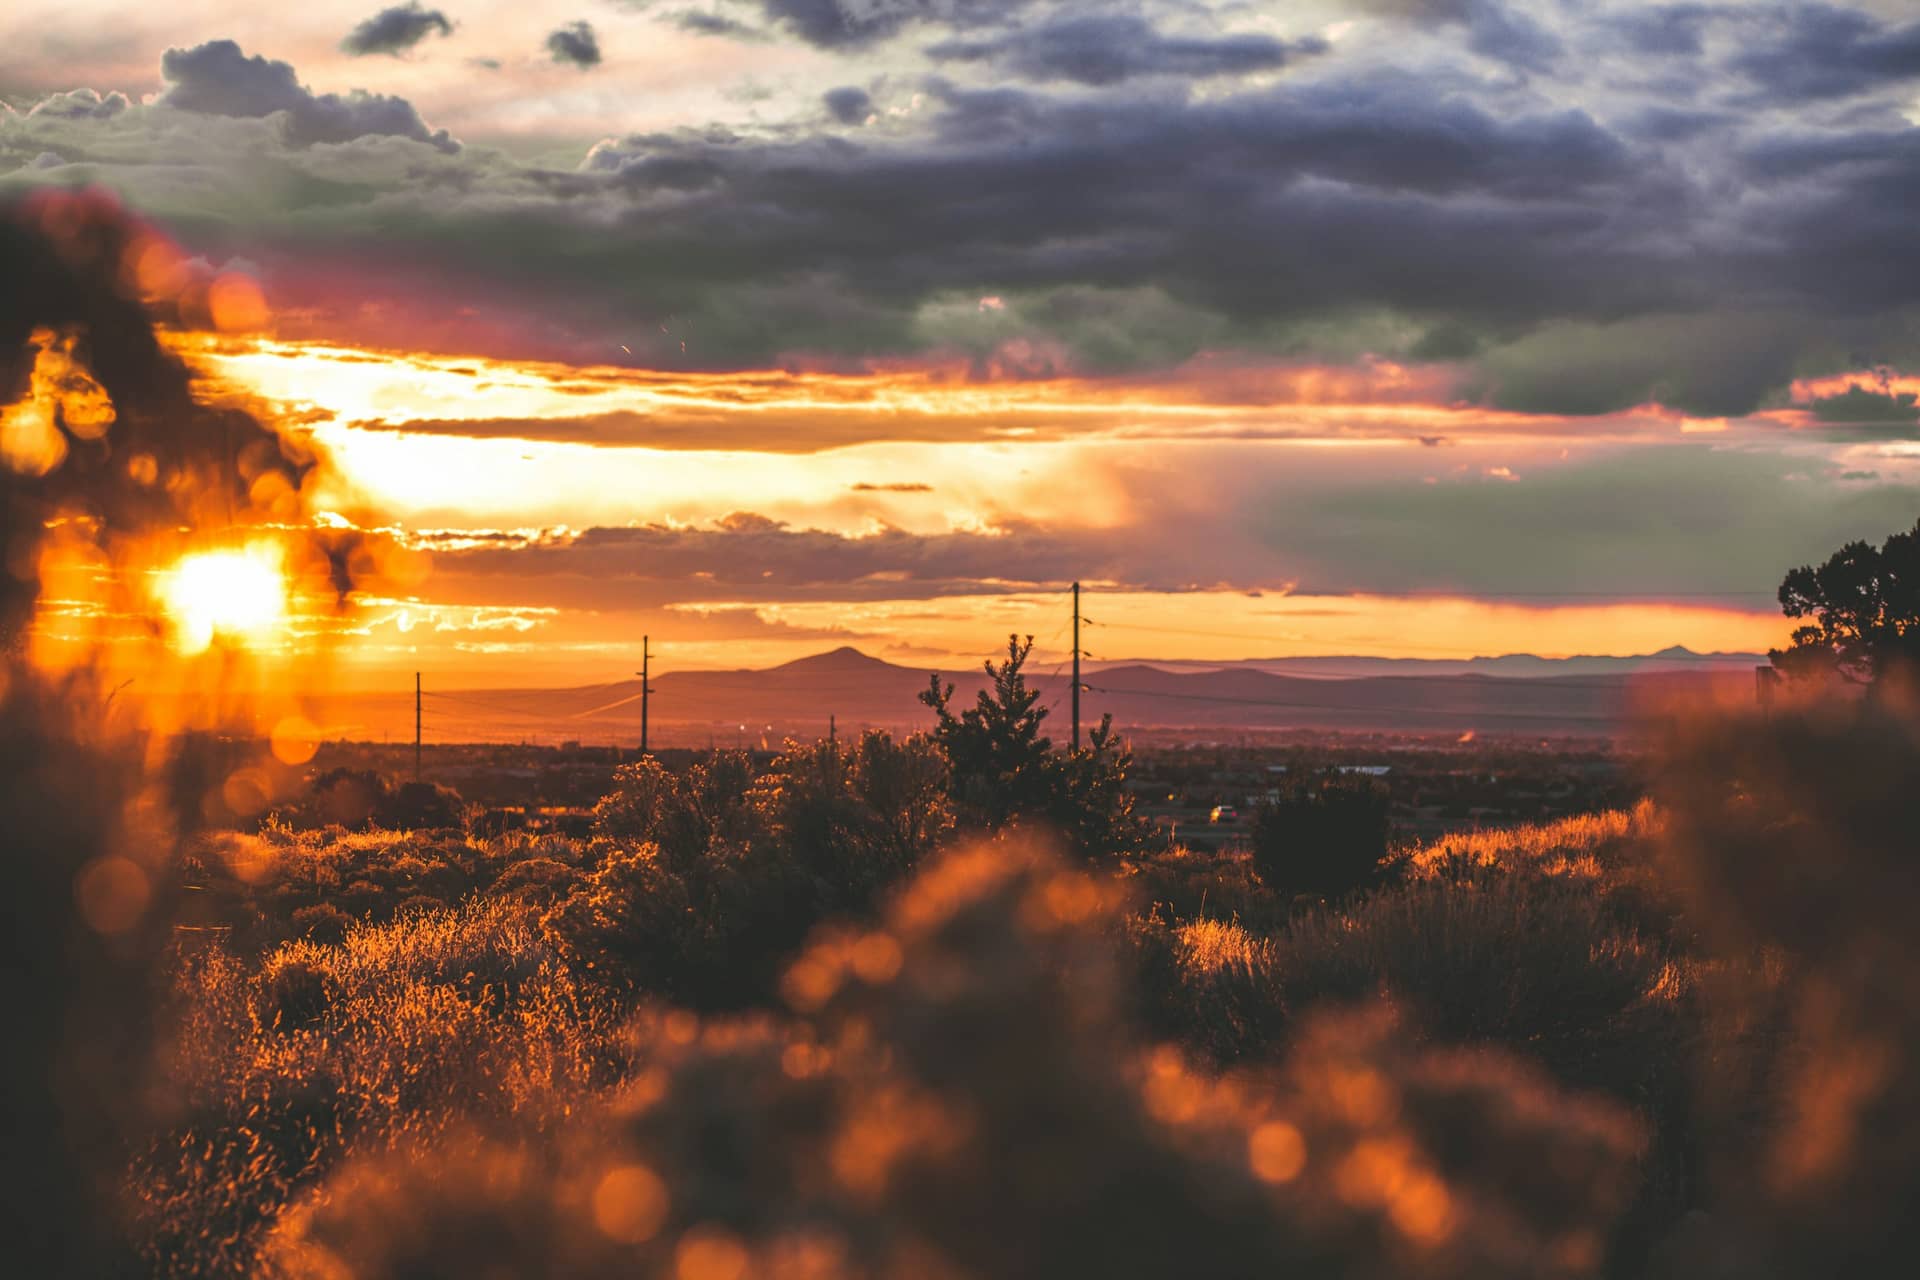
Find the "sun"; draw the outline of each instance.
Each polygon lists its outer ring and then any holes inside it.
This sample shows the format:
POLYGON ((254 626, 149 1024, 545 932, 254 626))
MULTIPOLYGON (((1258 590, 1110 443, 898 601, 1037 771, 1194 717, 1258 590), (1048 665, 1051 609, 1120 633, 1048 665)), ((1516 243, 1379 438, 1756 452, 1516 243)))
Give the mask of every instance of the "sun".
POLYGON ((287 613, 289 588, 278 548, 264 545, 237 550, 188 554, 161 574, 158 593, 172 624, 176 646, 187 654, 201 653, 219 640, 250 647, 263 647, 279 639, 287 613))

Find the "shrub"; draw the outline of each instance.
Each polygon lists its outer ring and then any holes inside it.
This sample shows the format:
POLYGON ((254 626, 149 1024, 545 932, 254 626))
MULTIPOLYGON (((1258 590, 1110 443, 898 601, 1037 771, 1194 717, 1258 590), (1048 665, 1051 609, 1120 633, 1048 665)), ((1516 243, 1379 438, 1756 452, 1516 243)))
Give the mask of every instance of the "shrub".
POLYGON ((1447 1042, 1500 1044, 1546 1063, 1562 1080, 1639 1099, 1650 1089, 1649 1073, 1669 1081, 1675 1065, 1686 979, 1661 946, 1617 926, 1587 884, 1534 876, 1486 872, 1470 877, 1410 879, 1339 911, 1326 907, 1299 917, 1277 941, 1277 962, 1290 1011, 1384 995, 1422 1032, 1447 1042))
POLYGON ((1920 938, 1912 923, 1920 876, 1914 837, 1914 779, 1920 776, 1920 711, 1882 683, 1859 705, 1782 706, 1769 717, 1735 716, 1677 724, 1661 747, 1656 790, 1666 816, 1662 862, 1731 971, 1754 974, 1727 1054, 1717 1060, 1709 1104, 1723 1114, 1748 1100, 1723 1089, 1727 1079, 1756 1078, 1769 1085, 1776 1121, 1758 1139, 1731 1148, 1727 1172, 1738 1190, 1721 1222, 1720 1236, 1752 1241, 1790 1274, 1904 1275, 1920 1246, 1920 1219, 1912 1211, 1920 1179, 1920 938), (1774 961, 1763 968, 1750 963, 1756 953, 1774 961))
POLYGON ((1528 1069, 1487 1054, 1418 1052, 1379 1017, 1323 1023, 1307 1034, 1283 1071, 1268 1079, 1223 1079, 1126 1036, 1106 938, 1115 904, 1111 889, 1024 851, 1002 847, 951 855, 923 872, 878 928, 822 937, 789 971, 784 985, 797 1016, 701 1026, 678 1014, 637 1024, 641 1071, 614 1107, 587 1107, 574 1130, 546 1141, 452 1142, 440 1153, 357 1160, 286 1219, 273 1248, 276 1268, 288 1274, 793 1275, 1057 1277, 1294 1274, 1422 1280, 1562 1276, 1591 1272, 1607 1222, 1628 1189, 1635 1128, 1610 1107, 1566 1098, 1528 1069))
POLYGON ((490 892, 492 896, 520 901, 532 906, 545 907, 566 896, 582 880, 581 872, 576 868, 548 857, 534 856, 508 866, 493 883, 490 892))
POLYGON ((716 842, 743 843, 753 838, 755 813, 746 801, 754 779, 751 758, 741 751, 723 751, 676 776, 652 756, 616 769, 612 789, 594 808, 594 830, 599 835, 636 842, 651 842, 660 854, 675 865, 704 856, 716 842))
POLYGON ((291 920, 296 936, 323 945, 337 944, 343 940, 353 920, 330 901, 316 904, 299 908, 292 913, 291 920))
POLYGON ((1217 1065, 1264 1057, 1279 1047, 1287 1024, 1274 943, 1235 924, 1209 919, 1171 926, 1157 915, 1130 918, 1125 933, 1136 969, 1133 985, 1140 1015, 1150 1030, 1217 1065))
POLYGON ((265 1232, 296 1196, 348 1153, 382 1151, 424 1140, 459 1121, 551 1123, 611 1077, 618 1058, 614 1028, 602 1009, 511 904, 477 904, 463 909, 411 915, 383 925, 354 927, 338 947, 289 942, 254 967, 216 951, 184 963, 177 976, 180 1012, 163 1067, 175 1119, 134 1161, 132 1193, 151 1270, 167 1275, 259 1274, 257 1251, 265 1232))
POLYGON ((314 1025, 324 1018, 342 992, 342 986, 316 948, 296 944, 273 955, 262 969, 256 984, 255 1013, 262 1025, 271 1030, 289 1030, 314 1025))
POLYGON ((953 819, 944 792, 946 773, 938 750, 926 738, 896 742, 885 733, 868 733, 856 743, 790 744, 766 775, 752 780, 745 755, 724 753, 677 776, 650 758, 617 771, 615 788, 596 809, 601 859, 545 916, 546 929, 577 962, 628 995, 648 994, 707 1010, 763 1004, 773 998, 776 977, 814 927, 827 918, 870 915, 878 898, 948 833, 953 819))
POLYGON ((814 883, 774 845, 743 849, 717 845, 708 855, 670 862, 656 844, 609 847, 599 865, 543 916, 543 930, 575 965, 627 997, 648 995, 704 1010, 731 1009, 770 1001, 779 971, 819 919, 814 883))
POLYGON ((1379 884, 1387 875, 1391 814, 1388 790, 1374 779, 1333 774, 1299 785, 1275 803, 1263 805, 1255 813, 1252 835, 1254 865, 1262 881, 1278 893, 1339 898, 1379 884))
POLYGON ((349 829, 363 828, 371 822, 389 794, 385 779, 374 771, 336 768, 319 775, 310 785, 307 813, 298 815, 320 825, 335 825, 349 829))
POLYGON ((883 731, 870 731, 849 747, 826 740, 807 745, 791 743, 749 793, 759 829, 814 881, 819 915, 872 909, 876 895, 929 854, 950 831, 954 822, 945 791, 948 774, 943 756, 928 738, 914 737, 898 742, 883 731))
POLYGON ((1259 879, 1249 855, 1235 851, 1208 851, 1176 846, 1164 850, 1141 853, 1123 860, 1118 867, 1137 900, 1161 909, 1172 923, 1210 919, 1232 920, 1260 933, 1271 933, 1283 927, 1294 911, 1292 896, 1280 896, 1259 879))
POLYGON ((443 785, 421 781, 405 781, 391 791, 377 807, 375 816, 378 824, 393 831, 438 830, 463 827, 468 807, 457 792, 443 785))

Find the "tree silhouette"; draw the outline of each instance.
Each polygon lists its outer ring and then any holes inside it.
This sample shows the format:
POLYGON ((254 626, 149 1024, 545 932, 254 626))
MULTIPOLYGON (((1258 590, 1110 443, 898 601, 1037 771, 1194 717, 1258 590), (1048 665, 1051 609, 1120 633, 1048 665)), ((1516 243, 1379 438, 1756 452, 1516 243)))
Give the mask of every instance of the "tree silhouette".
POLYGON ((1788 572, 1780 587, 1779 600, 1785 616, 1813 620, 1795 631, 1789 648, 1769 653, 1774 667, 1791 678, 1838 677, 1857 683, 1876 684, 1894 675, 1910 679, 1920 667, 1920 524, 1911 530, 1891 535, 1878 550, 1862 540, 1846 544, 1819 567, 1803 566, 1788 572))
POLYGON ((975 705, 957 714, 952 709, 953 686, 934 676, 920 698, 939 718, 932 736, 949 760, 951 790, 959 809, 972 823, 992 829, 1024 817, 1049 824, 1080 856, 1111 856, 1139 849, 1145 841, 1146 825, 1132 813, 1132 794, 1124 787, 1131 756, 1113 730, 1110 715, 1091 733, 1088 747, 1061 755, 1041 731, 1049 710, 1038 705, 1039 691, 1028 686, 1023 670, 1033 644, 1032 637, 1010 636, 1005 662, 984 664, 992 685, 978 693, 975 705))
POLYGON ((955 715, 950 704, 955 687, 934 676, 919 699, 939 717, 933 735, 948 756, 956 799, 995 828, 1019 814, 1045 810, 1052 791, 1049 763, 1052 743, 1040 730, 1048 709, 1038 706, 1039 691, 1028 687, 1023 670, 1034 639, 1010 634, 1006 660, 998 665, 989 660, 983 667, 993 683, 978 693, 975 705, 955 715))

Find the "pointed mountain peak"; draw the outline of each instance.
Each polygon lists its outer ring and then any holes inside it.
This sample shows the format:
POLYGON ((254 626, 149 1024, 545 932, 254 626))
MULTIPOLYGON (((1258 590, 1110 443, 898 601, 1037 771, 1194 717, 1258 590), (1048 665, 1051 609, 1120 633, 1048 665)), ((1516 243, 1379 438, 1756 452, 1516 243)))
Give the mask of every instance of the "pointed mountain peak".
POLYGON ((852 646, 842 646, 830 651, 805 657, 780 665, 772 670, 790 673, 869 673, 892 669, 885 661, 871 656, 852 646))

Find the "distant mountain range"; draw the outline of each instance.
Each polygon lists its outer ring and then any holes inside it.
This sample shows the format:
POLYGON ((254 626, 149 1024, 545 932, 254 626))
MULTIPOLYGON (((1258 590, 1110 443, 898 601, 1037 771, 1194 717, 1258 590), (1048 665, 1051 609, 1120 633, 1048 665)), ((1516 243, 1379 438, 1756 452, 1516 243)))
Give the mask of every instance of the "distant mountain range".
MULTIPOLYGON (((1758 654, 1699 654, 1671 649, 1640 657, 1541 658, 1520 654, 1452 662, 1417 659, 1295 658, 1208 664, 1153 661, 1091 665, 1083 672, 1082 716, 1091 725, 1109 712, 1123 730, 1196 728, 1213 735, 1237 729, 1298 729, 1601 735, 1618 734, 1640 711, 1673 699, 1750 700, 1758 654)), ((929 671, 893 665, 848 647, 761 670, 673 672, 655 676, 649 716, 654 745, 759 744, 825 733, 831 717, 845 733, 871 726, 907 730, 928 728, 933 714, 917 700, 929 683, 929 671)), ((639 681, 559 689, 428 690, 424 704, 428 741, 633 742, 639 737, 639 681)), ((335 696, 317 707, 332 737, 411 739, 412 695, 335 696)), ((1038 673, 1031 680, 1055 715, 1056 736, 1066 736, 1071 678, 1038 673)), ((957 704, 969 704, 987 677, 976 667, 940 677, 955 686, 957 704)))
POLYGON ((1769 661, 1765 653, 1697 653, 1682 646, 1672 646, 1652 654, 1632 656, 1586 655, 1547 659, 1527 653, 1457 659, 1393 658, 1338 656, 1247 659, 1224 663, 1181 660, 1138 659, 1111 665, 1149 665, 1169 670, 1257 669, 1275 674, 1347 679, 1389 675, 1454 675, 1475 674, 1519 678, 1538 678, 1574 675, 1622 675, 1667 672, 1748 671, 1769 661))

